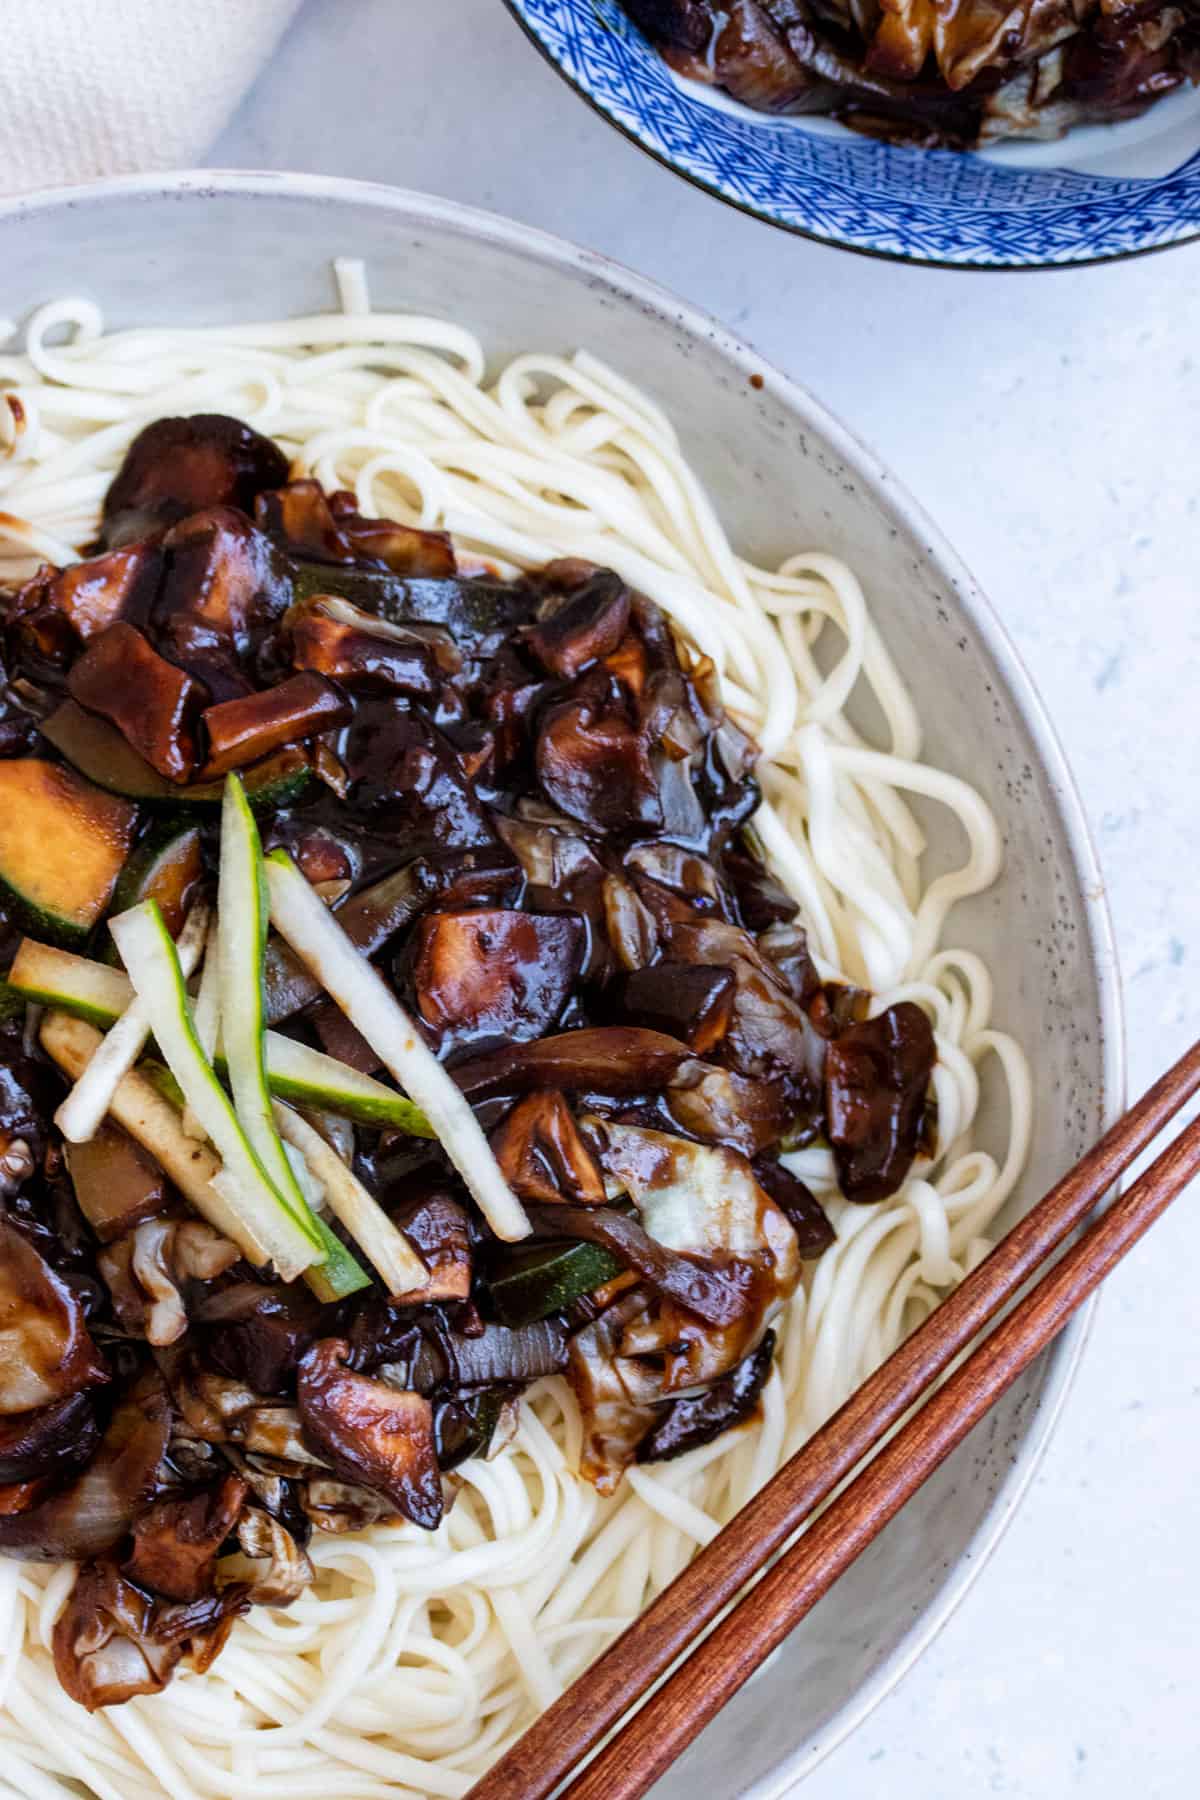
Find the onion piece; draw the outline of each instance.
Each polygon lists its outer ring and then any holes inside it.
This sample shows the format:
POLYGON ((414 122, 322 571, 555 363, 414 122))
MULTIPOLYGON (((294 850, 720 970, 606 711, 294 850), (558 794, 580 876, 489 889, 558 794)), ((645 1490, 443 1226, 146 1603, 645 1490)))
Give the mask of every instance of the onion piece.
MULTIPOLYGON (((236 1243, 245 1257, 258 1268, 269 1262, 271 1256, 242 1213, 231 1206, 216 1183, 224 1178, 220 1162, 207 1145, 188 1138, 183 1132, 178 1110, 137 1070, 123 1077, 113 1096, 109 1112, 114 1120, 152 1155, 190 1204, 215 1228, 236 1243)), ((78 1079, 103 1039, 93 1026, 60 1010, 50 1010, 41 1022, 40 1041, 50 1057, 67 1075, 78 1079)))
POLYGON ((286 852, 277 849, 264 862, 273 924, 375 1051, 387 1069, 423 1111, 495 1234, 508 1242, 527 1236, 531 1228, 523 1208, 508 1186, 466 1099, 420 1038, 416 1028, 365 956, 355 947, 286 852))
POLYGON ((275 1119, 286 1146, 296 1149, 314 1178, 321 1185, 328 1206, 381 1275, 391 1293, 400 1296, 425 1286, 430 1276, 426 1266, 361 1182, 320 1134, 294 1110, 277 1101, 274 1105, 275 1119))
POLYGON ((230 1200, 230 1182, 236 1185, 237 1199, 232 1205, 272 1257, 282 1281, 293 1280, 326 1254, 312 1215, 297 1218, 284 1205, 245 1134, 223 1089, 196 1039, 189 1002, 174 945, 156 902, 150 899, 111 920, 110 929, 137 994, 144 1001, 153 1034, 176 1082, 225 1166, 224 1196, 230 1200))
MULTIPOLYGON (((137 995, 108 1032, 89 1065, 55 1114, 55 1122, 68 1142, 79 1143, 91 1141, 111 1106, 112 1096, 122 1078, 134 1067, 150 1034, 149 1012, 137 995)), ((183 978, 189 977, 198 965, 208 933, 209 909, 203 901, 194 904, 183 926, 176 949, 183 978)))

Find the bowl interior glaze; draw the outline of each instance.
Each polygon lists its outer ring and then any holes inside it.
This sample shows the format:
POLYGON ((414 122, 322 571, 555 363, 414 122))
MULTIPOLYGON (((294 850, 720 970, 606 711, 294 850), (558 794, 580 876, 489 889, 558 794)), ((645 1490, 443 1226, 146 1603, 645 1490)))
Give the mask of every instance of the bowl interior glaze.
MULTIPOLYGON (((582 344, 646 387, 671 414, 736 543, 766 562, 813 544, 847 557, 860 575, 879 624, 927 722, 929 758, 978 785, 1001 816, 1008 852, 1000 885, 954 914, 952 939, 988 956, 997 982, 996 1018, 1032 1051, 1039 1113, 1033 1161, 1015 1205, 1025 1206, 1074 1160, 1121 1106, 1123 1081, 1119 991, 1101 884, 1071 781, 1039 702, 990 609, 931 525, 868 452, 803 392, 700 313, 604 259, 485 214, 394 190, 306 177, 219 174, 111 182, 0 205, 0 315, 17 320, 46 298, 81 292, 101 303, 110 324, 213 323, 332 307, 331 257, 365 257, 377 304, 455 317, 476 329, 497 359, 529 348, 566 352, 582 344)), ((1087 1325, 1079 1320, 997 1409, 657 1790, 663 1800, 686 1800, 701 1769, 709 1794, 780 1794, 862 1717, 926 1644, 967 1587, 1029 1481, 1080 1352, 1087 1325)), ((955 844, 935 841, 932 854, 955 854, 955 844)))

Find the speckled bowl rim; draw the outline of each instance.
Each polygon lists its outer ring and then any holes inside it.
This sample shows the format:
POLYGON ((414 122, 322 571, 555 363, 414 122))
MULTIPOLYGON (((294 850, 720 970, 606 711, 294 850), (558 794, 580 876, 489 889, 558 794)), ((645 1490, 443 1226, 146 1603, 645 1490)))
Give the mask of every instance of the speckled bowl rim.
MULTIPOLYGON (((831 449, 927 560, 1004 681, 1055 795, 1088 930, 1089 951, 1098 991, 1104 1126, 1114 1122, 1125 1106, 1126 1066, 1123 1001, 1113 932, 1100 865, 1077 788, 1045 705, 994 608, 928 515, 871 450, 806 390, 704 311, 614 260, 523 223, 456 202, 381 184, 334 177, 270 171, 201 170, 116 178, 0 199, 0 223, 36 213, 72 213, 108 199, 238 197, 250 202, 278 197, 381 209, 414 226, 440 226, 599 284, 618 301, 631 304, 666 330, 680 332, 715 349, 744 380, 761 378, 765 391, 831 449)), ((1009 1526, 1040 1464, 1079 1367, 1096 1309, 1093 1298, 1047 1353, 1045 1376, 1018 1448, 958 1565, 876 1673, 856 1690, 818 1741, 799 1749, 748 1793, 744 1800, 780 1800, 856 1729, 917 1661, 956 1610, 1009 1526)))

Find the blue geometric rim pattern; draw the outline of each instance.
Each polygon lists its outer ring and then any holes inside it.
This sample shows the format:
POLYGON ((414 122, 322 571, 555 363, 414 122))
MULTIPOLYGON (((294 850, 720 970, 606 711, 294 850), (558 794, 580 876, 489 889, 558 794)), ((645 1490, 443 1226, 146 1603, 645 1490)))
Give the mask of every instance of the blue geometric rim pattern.
POLYGON ((715 194, 769 221, 831 243, 877 254, 942 264, 1001 267, 1081 263, 1143 252, 1200 236, 1200 151, 1172 174, 1154 180, 1120 179, 1061 170, 1004 168, 961 153, 920 151, 846 136, 820 137, 786 122, 721 111, 677 82, 614 0, 507 0, 512 11, 572 84, 643 147, 715 194))

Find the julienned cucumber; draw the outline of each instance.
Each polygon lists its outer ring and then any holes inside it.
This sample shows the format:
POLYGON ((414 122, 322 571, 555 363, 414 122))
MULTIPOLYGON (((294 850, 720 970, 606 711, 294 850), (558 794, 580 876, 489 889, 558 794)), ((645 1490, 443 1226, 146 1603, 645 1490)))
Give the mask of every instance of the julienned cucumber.
MULTIPOLYGON (((306 1232, 316 1224, 324 1252, 320 1265, 321 1298, 334 1300, 369 1284, 370 1278, 327 1227, 322 1233, 299 1186, 276 1127, 266 1073, 263 964, 268 926, 268 911, 259 834, 240 779, 233 772, 227 777, 222 808, 217 923, 221 1035, 237 1119, 282 1203, 306 1232)), ((305 1276, 311 1281, 318 1272, 312 1267, 305 1276)))
POLYGON ((118 970, 79 955, 26 938, 20 944, 7 978, 9 986, 27 1001, 59 1007, 105 1031, 131 1004, 134 992, 127 976, 118 970))
POLYGON ((274 1032, 266 1032, 267 1080, 273 1096, 316 1111, 325 1111, 367 1125, 397 1129, 416 1137, 433 1138, 435 1134, 423 1112, 407 1098, 380 1082, 323 1053, 274 1032))
MULTIPOLYGON (((102 789, 139 801, 154 811, 215 810, 223 801, 224 781, 177 785, 155 771, 112 725, 69 700, 41 723, 41 733, 73 766, 102 789)), ((312 778, 311 761, 303 750, 287 747, 243 772, 247 795, 253 807, 280 806, 295 798, 312 778)))
POLYGON ((496 1236, 511 1242, 530 1235, 529 1219, 506 1180, 466 1099, 421 1038, 416 1028, 372 964, 352 942, 286 852, 277 849, 264 863, 272 924, 368 1042, 389 1072, 417 1101, 496 1236))
POLYGON ((159 1048, 181 1090, 220 1158, 237 1198, 227 1191, 223 1197, 245 1215, 248 1228, 269 1253, 282 1280, 293 1280, 327 1253, 324 1242, 310 1213, 302 1222, 286 1208, 246 1137, 228 1099, 195 1036, 187 994, 174 945, 156 902, 149 900, 110 921, 110 927, 135 990, 145 1006, 159 1048))
MULTIPOLYGON (((417 1137, 435 1136, 422 1110, 392 1088, 304 1044, 268 1030, 265 1039, 268 1084, 274 1096, 316 1110, 329 1112, 367 1125, 397 1129, 417 1137)), ((127 1009, 134 992, 124 973, 81 956, 27 938, 22 941, 8 977, 8 986, 20 1000, 52 1005, 105 1030, 127 1009)), ((219 1073, 224 1065, 219 1055, 214 1063, 219 1073)))

